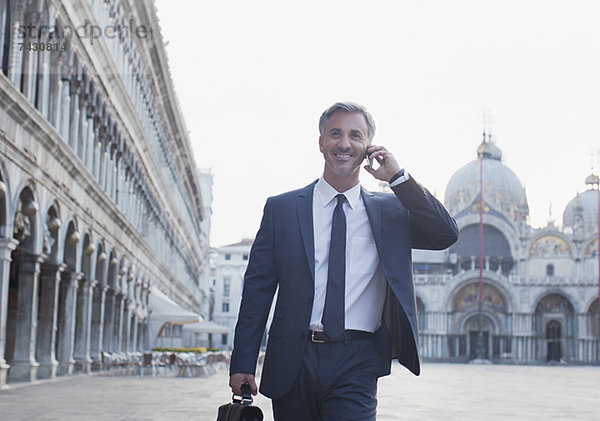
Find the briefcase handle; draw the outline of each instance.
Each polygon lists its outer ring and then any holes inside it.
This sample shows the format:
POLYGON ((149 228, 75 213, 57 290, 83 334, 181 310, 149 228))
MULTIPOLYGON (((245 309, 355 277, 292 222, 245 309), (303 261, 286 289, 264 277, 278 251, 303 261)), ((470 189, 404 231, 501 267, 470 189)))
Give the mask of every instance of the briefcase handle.
POLYGON ((250 405, 254 402, 252 397, 250 388, 248 384, 246 383, 241 386, 241 390, 242 394, 243 395, 239 396, 233 393, 232 400, 235 403, 240 403, 246 405, 250 405))

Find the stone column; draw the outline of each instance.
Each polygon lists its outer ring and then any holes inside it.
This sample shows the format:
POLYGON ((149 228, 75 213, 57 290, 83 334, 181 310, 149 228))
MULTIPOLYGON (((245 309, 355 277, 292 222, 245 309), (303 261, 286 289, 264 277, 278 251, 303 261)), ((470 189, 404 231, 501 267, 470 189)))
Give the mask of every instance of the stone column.
POLYGON ((45 255, 37 255, 26 252, 18 252, 19 268, 18 278, 19 282, 14 354, 9 371, 9 380, 17 382, 32 381, 36 379, 38 363, 35 359, 36 342, 38 315, 38 295, 40 267, 41 262, 45 259, 45 255))
POLYGON ((0 241, 0 390, 7 387, 7 374, 9 367, 4 358, 5 354, 7 321, 8 297, 10 270, 11 254, 18 244, 17 240, 10 238, 1 238, 0 241))
POLYGON ((92 360, 90 356, 91 328, 92 304, 94 288, 96 284, 96 280, 84 280, 80 285, 80 289, 78 299, 82 300, 81 305, 78 306, 81 312, 77 317, 81 317, 79 325, 77 324, 79 330, 76 333, 75 350, 74 355, 76 363, 76 369, 84 373, 90 373, 92 360))
POLYGON ((56 342, 58 318, 58 309, 61 274, 66 266, 65 264, 42 264, 40 280, 40 297, 38 334, 37 359, 40 365, 37 372, 37 377, 41 379, 55 379, 58 365, 56 358, 56 342))
POLYGON ((114 325, 114 320, 115 298, 116 298, 114 289, 108 288, 105 294, 104 316, 103 333, 103 343, 102 350, 111 352, 113 349, 114 325))
POLYGON ((130 351, 135 352, 139 351, 138 346, 138 316, 136 312, 135 311, 132 315, 132 325, 133 329, 131 339, 130 347, 130 351))
POLYGON ((123 342, 123 327, 124 305, 124 297, 122 293, 117 293, 115 303, 115 327, 116 329, 113 344, 113 352, 120 352, 124 349, 122 348, 123 342))
POLYGON ((102 369, 102 355, 103 345, 104 323, 105 299, 108 287, 105 284, 94 288, 93 299, 93 304, 91 322, 91 348, 92 370, 97 371, 102 369))
POLYGON ((124 351, 128 352, 130 351, 131 329, 131 323, 132 307, 133 303, 131 299, 127 298, 126 301, 126 308, 124 312, 123 323, 123 336, 124 342, 121 349, 124 351))
POLYGON ((148 331, 148 321, 146 316, 142 321, 141 326, 141 349, 145 351, 150 349, 151 347, 148 331))
POLYGON ((63 273, 60 289, 60 305, 62 317, 59 321, 59 340, 57 344, 57 355, 59 363, 57 374, 62 375, 68 375, 73 373, 75 361, 73 355, 75 332, 75 324, 77 301, 77 292, 79 284, 79 279, 83 278, 83 273, 79 272, 70 272, 68 271, 63 273))

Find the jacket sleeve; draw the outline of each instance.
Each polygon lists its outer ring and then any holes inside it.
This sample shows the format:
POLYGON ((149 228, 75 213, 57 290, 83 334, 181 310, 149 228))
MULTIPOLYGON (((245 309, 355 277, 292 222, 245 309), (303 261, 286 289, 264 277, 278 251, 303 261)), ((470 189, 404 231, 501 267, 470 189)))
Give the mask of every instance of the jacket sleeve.
POLYGON ((276 271, 274 252, 273 219, 271 202, 269 198, 264 209, 262 221, 251 250, 247 267, 244 277, 244 283, 241 303, 235 330, 234 346, 231 358, 230 373, 245 373, 254 374, 261 341, 265 330, 268 315, 277 286, 276 271))
POLYGON ((408 180, 396 186, 392 187, 393 192, 410 212, 412 248, 435 250, 442 250, 450 246, 455 243, 458 237, 458 228, 456 222, 441 203, 426 189, 415 181, 412 175, 408 180))

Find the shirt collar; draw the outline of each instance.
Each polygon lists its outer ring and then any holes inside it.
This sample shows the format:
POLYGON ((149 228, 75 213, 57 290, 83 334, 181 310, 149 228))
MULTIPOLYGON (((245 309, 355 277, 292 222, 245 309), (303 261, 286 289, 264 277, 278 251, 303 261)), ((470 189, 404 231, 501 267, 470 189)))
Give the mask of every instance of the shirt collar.
MULTIPOLYGON (((335 197, 339 192, 333 187, 321 176, 315 186, 315 189, 323 207, 327 206, 335 197)), ((360 197, 361 187, 360 183, 357 183, 356 185, 342 193, 346 196, 346 199, 351 209, 355 208, 356 204, 360 197)))

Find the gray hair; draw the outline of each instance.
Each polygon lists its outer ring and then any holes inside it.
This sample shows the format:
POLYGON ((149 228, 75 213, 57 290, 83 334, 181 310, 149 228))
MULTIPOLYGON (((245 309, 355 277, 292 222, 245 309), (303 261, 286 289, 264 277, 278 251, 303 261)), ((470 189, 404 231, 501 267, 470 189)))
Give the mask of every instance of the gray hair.
POLYGON ((337 102, 323 112, 319 120, 319 132, 322 137, 324 134, 325 127, 329 118, 337 111, 352 112, 359 112, 364 116, 367 124, 368 132, 368 137, 371 142, 375 134, 375 129, 376 129, 374 120, 371 114, 367 111, 365 107, 355 102, 345 101, 347 102, 337 102))

